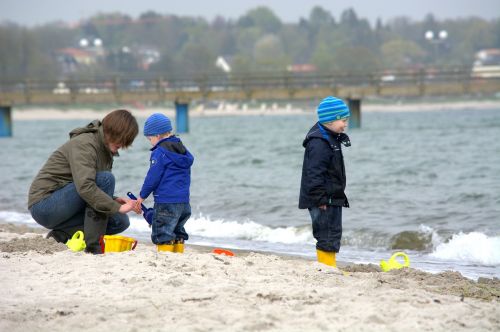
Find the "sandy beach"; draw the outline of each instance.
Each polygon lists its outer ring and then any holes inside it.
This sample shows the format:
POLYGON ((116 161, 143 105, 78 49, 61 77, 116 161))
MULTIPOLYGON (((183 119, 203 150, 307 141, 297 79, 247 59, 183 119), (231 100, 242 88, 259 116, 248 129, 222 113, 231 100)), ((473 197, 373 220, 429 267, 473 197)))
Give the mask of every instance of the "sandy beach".
POLYGON ((201 248, 188 245, 184 254, 158 253, 150 243, 140 243, 134 251, 96 255, 70 252, 66 246, 44 238, 45 230, 6 224, 0 224, 1 276, 0 331, 163 331, 167 330, 184 331, 476 331, 498 331, 500 327, 500 281, 496 279, 480 279, 476 282, 465 278, 455 272, 432 274, 412 269, 408 269, 383 273, 375 265, 343 265, 340 270, 308 260, 251 252, 237 252, 233 258, 210 253, 211 248, 201 248))
MULTIPOLYGON (((472 100, 470 101, 446 102, 409 102, 405 103, 399 102, 379 104, 381 103, 367 103, 362 105, 362 112, 402 112, 457 110, 496 109, 500 109, 500 101, 493 100, 477 101, 472 100)), ((201 105, 192 107, 190 111, 190 116, 196 117, 211 116, 248 116, 281 115, 308 114, 316 110, 310 109, 295 108, 290 105, 284 108, 277 108, 276 105, 264 104, 266 108, 252 108, 244 109, 240 104, 228 104, 223 107, 215 109, 205 108, 201 105)), ((62 109, 43 107, 33 107, 18 109, 14 106, 12 116, 14 120, 81 119, 101 119, 114 108, 102 110, 88 109, 72 109, 69 105, 67 109, 62 109)), ((152 114, 157 112, 161 112, 172 118, 175 114, 175 110, 171 108, 139 108, 132 106, 123 106, 123 108, 129 109, 137 118, 146 118, 152 114)))

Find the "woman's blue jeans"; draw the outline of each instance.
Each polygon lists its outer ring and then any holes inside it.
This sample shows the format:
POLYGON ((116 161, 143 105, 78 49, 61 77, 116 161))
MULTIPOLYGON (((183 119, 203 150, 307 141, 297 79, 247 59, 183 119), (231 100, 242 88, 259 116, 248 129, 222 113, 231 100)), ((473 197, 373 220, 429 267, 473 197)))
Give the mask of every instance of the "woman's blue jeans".
POLYGON ((317 241, 316 248, 328 252, 334 252, 338 253, 340 249, 342 233, 342 207, 328 205, 325 211, 317 207, 309 208, 312 221, 313 235, 317 241))
MULTIPOLYGON (((46 228, 64 232, 70 237, 77 231, 84 228, 85 211, 87 204, 79 195, 74 184, 73 182, 54 192, 50 196, 35 204, 30 209, 31 215, 36 222, 46 228)), ((125 214, 117 213, 109 217, 106 230, 106 234, 114 234, 121 233, 129 227, 130 223, 128 216, 125 214)), ((111 197, 113 197, 115 186, 115 179, 113 173, 104 171, 106 172, 98 172, 96 176, 96 185, 111 197)))

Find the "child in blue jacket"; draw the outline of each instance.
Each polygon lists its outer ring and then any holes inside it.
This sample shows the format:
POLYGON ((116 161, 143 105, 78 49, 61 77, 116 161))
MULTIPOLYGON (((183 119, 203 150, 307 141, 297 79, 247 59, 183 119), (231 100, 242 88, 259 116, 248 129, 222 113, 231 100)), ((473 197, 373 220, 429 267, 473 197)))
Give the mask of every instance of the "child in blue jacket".
POLYGON ((184 227, 191 214, 191 209, 189 201, 190 191, 190 172, 194 159, 190 152, 186 149, 180 139, 172 134, 172 127, 170 119, 161 113, 155 113, 146 120, 144 127, 144 134, 151 144, 150 167, 136 203, 136 210, 140 211, 141 204, 152 192, 154 197, 154 210, 152 222, 152 231, 151 238, 153 243, 157 245, 157 251, 184 252, 184 242, 189 239, 184 227))

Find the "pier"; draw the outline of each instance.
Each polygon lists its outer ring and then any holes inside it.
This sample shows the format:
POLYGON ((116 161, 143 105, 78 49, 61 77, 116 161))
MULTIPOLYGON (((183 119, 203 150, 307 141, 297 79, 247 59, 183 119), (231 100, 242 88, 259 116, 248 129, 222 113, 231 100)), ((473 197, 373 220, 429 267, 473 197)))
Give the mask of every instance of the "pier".
POLYGON ((319 100, 330 95, 347 100, 352 111, 351 127, 359 127, 361 123, 361 110, 363 97, 414 97, 494 94, 500 92, 500 73, 483 73, 476 75, 468 68, 449 68, 440 70, 429 69, 366 73, 309 73, 275 72, 252 74, 204 74, 188 77, 145 76, 141 77, 131 76, 101 77, 85 78, 71 77, 64 80, 52 80, 21 78, 0 78, 0 103, 2 112, 19 105, 118 104, 171 102, 175 104, 177 116, 177 125, 181 132, 188 130, 188 119, 189 105, 191 101, 217 101, 240 102, 258 101, 267 102, 285 101, 289 102, 311 99, 319 100))

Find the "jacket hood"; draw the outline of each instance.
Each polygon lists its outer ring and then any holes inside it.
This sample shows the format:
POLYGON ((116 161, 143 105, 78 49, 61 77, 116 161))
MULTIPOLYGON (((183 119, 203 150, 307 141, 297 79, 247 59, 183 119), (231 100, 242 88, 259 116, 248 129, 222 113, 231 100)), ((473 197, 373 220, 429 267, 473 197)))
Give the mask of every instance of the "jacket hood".
POLYGON ((327 141, 323 136, 319 127, 319 125, 317 122, 309 131, 306 136, 303 142, 303 147, 306 147, 308 142, 312 139, 315 138, 323 139, 323 140, 327 141))
MULTIPOLYGON (((328 140, 323 134, 322 130, 320 129, 318 121, 309 131, 306 136, 302 144, 304 148, 307 146, 308 142, 312 139, 318 138, 323 140, 330 144, 328 140)), ((343 133, 338 134, 331 131, 327 127, 322 126, 324 132, 328 134, 331 138, 337 140, 345 146, 348 147, 351 145, 350 140, 347 134, 343 133)))
POLYGON ((164 154, 176 165, 181 168, 190 168, 194 161, 194 158, 189 151, 185 148, 183 144, 179 138, 175 136, 170 137, 160 140, 151 150, 161 149, 164 154))
POLYGON ((99 120, 94 120, 86 126, 73 129, 69 134, 70 138, 72 138, 79 135, 83 133, 96 132, 103 126, 99 120))
POLYGON ((90 123, 87 126, 73 129, 69 134, 70 138, 74 138, 78 136, 79 135, 86 133, 98 133, 100 147, 105 150, 111 154, 112 156, 116 157, 120 156, 118 152, 114 153, 111 152, 108 146, 105 141, 104 133, 103 128, 101 121, 97 120, 95 120, 90 123))

